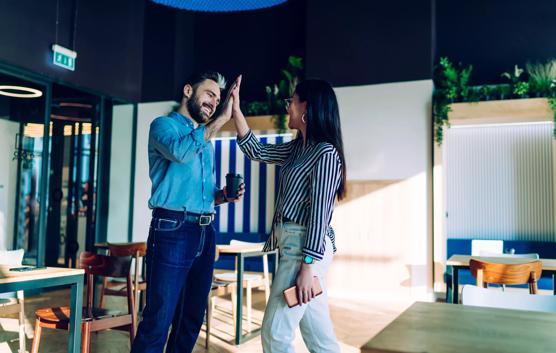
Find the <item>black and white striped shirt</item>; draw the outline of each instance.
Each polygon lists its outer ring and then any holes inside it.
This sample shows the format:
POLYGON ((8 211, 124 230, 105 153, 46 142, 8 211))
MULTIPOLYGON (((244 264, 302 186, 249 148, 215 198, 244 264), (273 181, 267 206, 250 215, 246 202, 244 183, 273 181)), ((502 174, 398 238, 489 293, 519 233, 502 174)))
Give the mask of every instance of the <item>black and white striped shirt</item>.
MULTIPOLYGON (((335 253, 336 249, 334 233, 330 225, 337 191, 341 181, 341 162, 338 152, 331 143, 316 143, 303 145, 303 141, 300 137, 284 144, 261 144, 250 130, 243 138, 238 138, 238 144, 243 152, 251 159, 259 162, 276 164, 281 166, 278 194, 275 207, 274 222, 280 217, 284 217, 294 222, 307 227, 307 234, 302 252, 317 260, 322 260, 325 250, 325 236, 330 237, 335 253)), ((274 250, 277 246, 277 240, 273 231, 264 247, 264 251, 274 250)))

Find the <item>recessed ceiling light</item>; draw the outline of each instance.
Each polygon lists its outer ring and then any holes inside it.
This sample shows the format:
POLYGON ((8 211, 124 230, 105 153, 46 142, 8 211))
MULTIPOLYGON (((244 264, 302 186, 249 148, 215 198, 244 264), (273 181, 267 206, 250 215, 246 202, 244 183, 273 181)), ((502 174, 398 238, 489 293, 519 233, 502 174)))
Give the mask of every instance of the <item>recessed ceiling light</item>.
POLYGON ((5 85, 0 85, 0 95, 11 97, 20 98, 34 98, 41 97, 42 93, 40 90, 28 87, 21 86, 5 85))

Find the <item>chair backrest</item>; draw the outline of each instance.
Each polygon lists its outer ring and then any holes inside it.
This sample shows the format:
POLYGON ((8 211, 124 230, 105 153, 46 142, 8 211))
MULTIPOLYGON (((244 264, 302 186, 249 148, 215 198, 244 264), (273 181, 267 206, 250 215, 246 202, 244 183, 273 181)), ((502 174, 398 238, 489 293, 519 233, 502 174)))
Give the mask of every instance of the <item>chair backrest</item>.
POLYGON ((471 242, 471 256, 484 256, 480 253, 484 252, 488 252, 498 254, 503 254, 503 240, 480 240, 472 239, 471 242))
MULTIPOLYGON (((10 266, 17 267, 21 266, 24 255, 24 249, 18 249, 16 250, 0 250, 0 265, 6 265, 10 266)), ((15 298, 17 293, 13 292, 8 292, 6 293, 0 293, 0 299, 8 299, 15 298)))
POLYGON ((542 271, 542 262, 537 260, 526 263, 520 264, 496 263, 483 261, 475 259, 470 259, 470 269, 472 274, 477 280, 477 285, 482 286, 487 283, 510 285, 521 284, 529 284, 530 292, 534 294, 537 290, 537 282, 541 275, 542 271))
POLYGON ((124 278, 129 275, 131 262, 132 258, 128 256, 121 257, 102 255, 89 252, 82 252, 80 256, 80 267, 85 270, 86 275, 96 275, 108 277, 115 277, 124 278))
POLYGON ((19 249, 15 250, 0 250, 0 265, 21 266, 24 255, 24 249, 19 249))
POLYGON ((509 309, 548 312, 552 312, 556 313, 556 296, 550 295, 532 295, 530 294, 491 290, 471 285, 464 285, 462 293, 462 304, 465 305, 509 309))
POLYGON ((134 243, 125 243, 119 244, 109 243, 107 244, 108 250, 108 254, 112 256, 132 256, 135 260, 135 267, 133 272, 135 278, 134 282, 137 284, 139 273, 143 271, 140 271, 141 262, 140 264, 140 258, 146 256, 147 248, 146 242, 138 242, 134 243))
POLYGON ((114 244, 108 243, 109 254, 115 256, 124 256, 143 257, 146 255, 147 249, 147 244, 144 242, 135 242, 137 243, 114 244))
MULTIPOLYGON (((242 241, 234 239, 230 240, 230 245, 233 246, 252 245, 256 245, 261 247, 262 248, 263 247, 265 243, 263 242, 252 242, 242 241)), ((263 266, 263 277, 269 279, 269 275, 268 254, 267 256, 266 254, 262 256, 263 266)), ((236 260, 236 271, 237 269, 237 258, 236 260)))
POLYGON ((131 292, 131 282, 130 269, 132 258, 129 256, 121 257, 102 255, 89 252, 82 252, 80 255, 80 267, 84 270, 87 277, 86 307, 90 316, 93 305, 94 279, 95 275, 107 277, 126 278, 127 284, 128 306, 129 313, 132 313, 133 307, 133 296, 131 292))

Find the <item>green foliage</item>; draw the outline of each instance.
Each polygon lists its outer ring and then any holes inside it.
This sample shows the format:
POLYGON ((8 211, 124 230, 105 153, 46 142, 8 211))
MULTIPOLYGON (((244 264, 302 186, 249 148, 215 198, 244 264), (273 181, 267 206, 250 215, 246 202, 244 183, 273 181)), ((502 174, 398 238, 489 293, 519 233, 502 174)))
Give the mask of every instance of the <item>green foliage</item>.
POLYGON ((460 94, 461 98, 464 100, 468 98, 469 94, 469 79, 471 75, 472 70, 472 66, 467 67, 461 70, 460 75, 458 87, 460 94))
POLYGON ((473 67, 471 66, 465 67, 464 68, 460 62, 456 68, 445 56, 440 59, 439 65, 435 68, 434 79, 435 85, 437 89, 442 90, 445 98, 451 101, 464 100, 469 96, 469 82, 473 67))
POLYGON ((512 83, 516 83, 520 81, 521 76, 524 72, 524 70, 518 67, 520 66, 516 65, 514 66, 514 70, 512 73, 508 72, 505 72, 500 75, 503 77, 509 79, 512 83))
POLYGON ((288 64, 286 68, 281 71, 285 78, 279 81, 279 83, 271 86, 266 86, 267 102, 270 112, 273 116, 273 119, 276 129, 283 133, 286 129, 285 99, 290 98, 293 94, 302 74, 303 68, 302 58, 293 56, 288 57, 288 64))
POLYGON ((556 97, 551 97, 549 98, 548 99, 548 103, 551 108, 553 112, 554 129, 553 130, 553 138, 555 138, 556 140, 556 97))
POLYGON ((482 100, 488 100, 492 99, 494 91, 492 87, 487 85, 483 86, 481 86, 480 91, 480 97, 484 99, 482 100))
POLYGON ((242 110, 246 115, 250 116, 263 115, 268 114, 269 109, 268 102, 254 101, 252 102, 242 102, 242 110))
POLYGON ((447 57, 442 57, 439 63, 435 68, 434 77, 435 89, 435 93, 433 97, 433 113, 435 140, 439 145, 442 143, 443 135, 443 127, 449 125, 448 120, 448 114, 450 110, 449 104, 458 101, 468 101, 470 98, 477 99, 475 91, 469 87, 469 82, 473 67, 472 66, 464 67, 460 62, 457 66, 453 65, 447 57))
POLYGON ((526 63, 526 70, 529 76, 529 81, 530 91, 536 93, 537 96, 550 96, 554 87, 554 83, 556 80, 556 60, 550 60, 545 63, 538 62, 536 63, 526 63))
MULTIPOLYGON (((471 102, 477 102, 481 100, 482 97, 483 99, 482 91, 482 87, 480 86, 477 86, 473 87, 469 87, 468 95, 466 101, 471 102)), ((487 99, 485 98, 484 98, 485 100, 487 99)))
POLYGON ((523 97, 529 93, 529 83, 527 82, 517 82, 514 87, 513 92, 514 94, 518 96, 523 97))
POLYGON ((451 110, 450 104, 434 104, 433 107, 434 131, 434 137, 437 144, 441 145, 443 138, 444 126, 449 127, 448 115, 451 110))
POLYGON ((529 92, 529 83, 524 81, 523 80, 523 74, 526 72, 517 65, 515 65, 513 72, 504 72, 501 76, 508 79, 511 83, 513 88, 512 91, 513 94, 519 97, 525 97, 529 92))
POLYGON ((498 84, 500 85, 496 85, 492 86, 492 95, 493 99, 497 99, 501 100, 508 99, 512 97, 512 94, 513 88, 511 84, 498 84))
POLYGON ((554 114, 554 136, 556 140, 556 59, 541 63, 526 63, 525 70, 515 65, 512 72, 504 72, 501 76, 509 81, 508 84, 469 86, 470 77, 473 66, 465 67, 460 63, 456 66, 451 63, 447 57, 441 57, 439 64, 435 67, 434 78, 435 88, 433 96, 433 117, 435 142, 441 145, 443 138, 444 127, 450 127, 448 115, 451 110, 450 104, 456 102, 474 102, 497 99, 501 100, 516 97, 525 98, 531 95, 548 98, 548 102, 554 114))
POLYGON ((286 123, 285 104, 284 100, 291 97, 302 76, 303 70, 303 65, 302 58, 291 55, 288 59, 288 63, 286 68, 281 70, 283 77, 278 83, 271 85, 265 87, 266 97, 266 101, 257 101, 242 103, 242 110, 247 115, 273 115, 273 119, 276 129, 282 132, 286 130, 286 123))

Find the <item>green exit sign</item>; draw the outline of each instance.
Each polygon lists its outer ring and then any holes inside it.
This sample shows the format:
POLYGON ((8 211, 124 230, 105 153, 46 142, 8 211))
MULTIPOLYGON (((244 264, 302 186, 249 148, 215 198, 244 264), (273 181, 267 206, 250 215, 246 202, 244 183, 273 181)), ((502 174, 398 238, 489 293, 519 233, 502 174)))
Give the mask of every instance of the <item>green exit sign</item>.
POLYGON ((72 71, 76 70, 75 69, 75 65, 77 53, 76 52, 56 44, 52 44, 53 56, 53 63, 56 65, 72 71))

